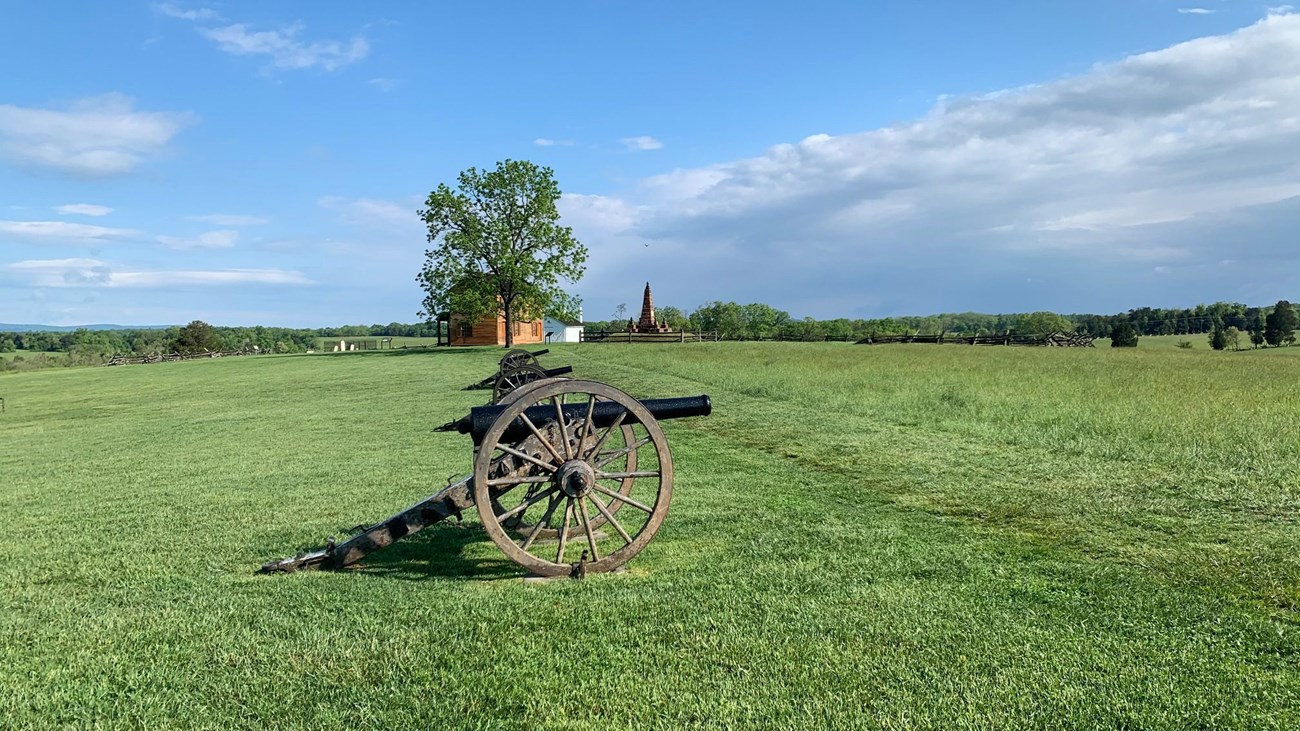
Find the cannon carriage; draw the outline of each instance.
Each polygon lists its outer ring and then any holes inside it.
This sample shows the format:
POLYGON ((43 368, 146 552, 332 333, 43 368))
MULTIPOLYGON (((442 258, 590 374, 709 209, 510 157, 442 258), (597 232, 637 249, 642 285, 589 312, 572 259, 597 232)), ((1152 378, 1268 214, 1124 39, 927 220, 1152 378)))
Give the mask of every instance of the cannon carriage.
POLYGON ((286 572, 310 568, 345 568, 401 538, 474 507, 488 536, 509 558, 537 576, 574 576, 611 571, 624 565, 648 545, 666 517, 673 490, 673 461, 659 420, 709 415, 712 407, 708 395, 640 401, 612 386, 594 381, 544 377, 515 389, 496 404, 472 408, 467 416, 438 428, 470 435, 474 445, 473 473, 385 520, 366 527, 343 542, 330 541, 323 549, 264 564, 261 572, 286 572))
POLYGON ((539 380, 566 375, 574 371, 570 365, 551 369, 542 368, 537 358, 548 353, 549 348, 531 352, 521 349, 511 349, 499 360, 497 372, 469 386, 464 390, 492 389, 493 394, 489 404, 495 404, 501 401, 506 395, 523 386, 539 380))

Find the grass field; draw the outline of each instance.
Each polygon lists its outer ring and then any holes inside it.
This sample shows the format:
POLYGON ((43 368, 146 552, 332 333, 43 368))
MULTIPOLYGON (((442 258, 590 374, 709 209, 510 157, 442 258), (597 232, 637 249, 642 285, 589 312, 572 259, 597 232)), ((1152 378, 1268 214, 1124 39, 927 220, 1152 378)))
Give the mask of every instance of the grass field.
POLYGON ((345 337, 325 337, 317 338, 317 349, 329 352, 341 339, 353 343, 368 340, 377 341, 387 339, 391 341, 388 345, 394 349, 437 346, 437 338, 431 337, 373 336, 349 336, 345 337))
POLYGON ((1219 354, 1198 348, 1074 349, 763 343, 747 344, 553 346, 543 365, 573 364, 577 376, 606 380, 642 397, 711 393, 713 417, 665 423, 678 476, 666 525, 625 574, 529 585, 472 521, 435 527, 376 556, 355 572, 257 576, 256 566, 398 510, 470 470, 469 439, 430 431, 486 397, 459 389, 494 369, 498 348, 239 358, 118 368, 51 370, 0 376, 0 509, 9 522, 0 545, 0 728, 471 728, 498 729, 792 728, 1300 728, 1300 430, 1299 349, 1219 354))
POLYGON ((0 359, 11 360, 16 357, 28 358, 32 358, 39 355, 44 355, 52 359, 61 357, 65 354, 51 351, 38 351, 16 350, 17 351, 0 352, 0 359))

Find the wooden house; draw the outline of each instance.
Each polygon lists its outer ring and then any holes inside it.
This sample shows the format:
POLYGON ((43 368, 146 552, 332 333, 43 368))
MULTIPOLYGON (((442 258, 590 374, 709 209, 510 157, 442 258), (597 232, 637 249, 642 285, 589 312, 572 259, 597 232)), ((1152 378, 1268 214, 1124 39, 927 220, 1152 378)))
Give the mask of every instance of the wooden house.
MULTIPOLYGON (((506 345, 506 325, 504 317, 497 315, 487 315, 476 322, 452 312, 449 317, 449 332, 450 346, 488 345, 506 345)), ((516 320, 513 324, 513 342, 515 346, 542 343, 544 339, 544 324, 541 318, 529 320, 516 320)))

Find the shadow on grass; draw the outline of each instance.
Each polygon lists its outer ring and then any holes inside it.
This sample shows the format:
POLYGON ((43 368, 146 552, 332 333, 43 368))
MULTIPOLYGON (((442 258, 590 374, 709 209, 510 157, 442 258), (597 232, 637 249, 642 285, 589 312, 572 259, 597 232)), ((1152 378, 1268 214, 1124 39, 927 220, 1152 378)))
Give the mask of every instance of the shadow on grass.
POLYGON ((355 571, 374 576, 405 580, 426 580, 432 578, 445 578, 467 580, 493 580, 521 576, 523 568, 501 555, 491 558, 472 558, 465 555, 465 547, 487 541, 487 536, 477 523, 465 525, 443 524, 432 526, 415 535, 397 542, 365 559, 355 571))

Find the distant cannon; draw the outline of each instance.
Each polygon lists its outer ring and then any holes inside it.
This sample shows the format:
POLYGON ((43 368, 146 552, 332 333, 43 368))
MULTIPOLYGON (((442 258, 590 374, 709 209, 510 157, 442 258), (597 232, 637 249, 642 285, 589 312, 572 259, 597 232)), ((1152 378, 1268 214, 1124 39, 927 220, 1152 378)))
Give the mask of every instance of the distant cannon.
POLYGON ((526 365, 518 367, 499 371, 493 383, 493 395, 491 403, 498 403, 508 394, 525 385, 540 380, 570 374, 574 369, 570 366, 564 366, 553 369, 543 369, 536 365, 526 365))
MULTIPOLYGON (((511 349, 499 360, 497 372, 465 388, 467 390, 492 389, 503 373, 530 366, 540 368, 537 358, 550 352, 548 348, 531 352, 521 349, 511 349)), ((558 373, 554 375, 562 375, 558 373)))

